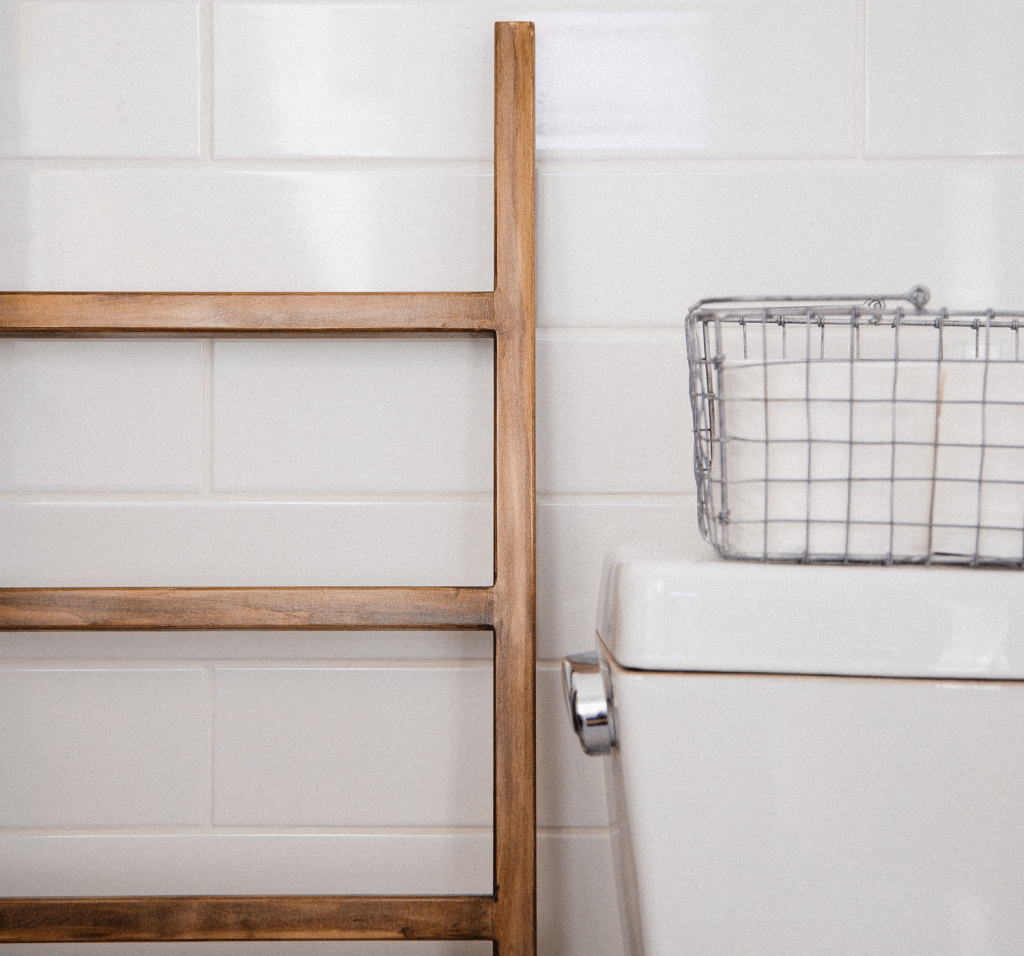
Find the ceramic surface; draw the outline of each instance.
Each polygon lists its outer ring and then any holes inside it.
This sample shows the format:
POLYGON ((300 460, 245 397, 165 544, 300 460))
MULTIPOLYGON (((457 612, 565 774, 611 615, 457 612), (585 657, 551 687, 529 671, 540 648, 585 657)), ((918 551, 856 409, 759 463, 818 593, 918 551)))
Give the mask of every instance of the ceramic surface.
POLYGON ((1024 928, 1024 816, 1019 797, 1024 781, 1024 684, 1005 682, 644 673, 612 664, 618 747, 606 765, 626 948, 632 956, 670 956, 687 950, 713 956, 809 956, 830 952, 856 956, 898 953, 908 956, 1009 956, 1018 952, 1024 928))
POLYGON ((869 0, 867 12, 867 138, 869 154, 876 156, 1019 156, 1024 148, 1024 132, 1016 119, 1024 106, 1024 77, 1019 67, 1019 39, 1024 26, 1024 9, 1017 3, 999 0, 969 5, 949 0, 869 0), (902 42, 909 36, 915 37, 912 54, 902 42))
POLYGON ((649 670, 1024 679, 1024 601, 1019 570, 908 566, 783 565, 722 560, 691 531, 680 545, 660 552, 642 548, 623 549, 606 559, 597 631, 622 666, 649 670))
POLYGON ((183 2, 20 2, 9 0, 0 7, 0 157, 200 157, 200 21, 198 4, 183 2))
MULTIPOLYGON (((5 729, 0 738, 0 762, 7 769, 0 780, 0 827, 33 828, 59 825, 112 827, 201 824, 209 812, 209 766, 202 735, 204 688, 203 670, 194 667, 132 668, 103 667, 76 668, 45 666, 0 668, 0 721, 5 729)), ((0 873, 12 873, 5 862, 0 873)))

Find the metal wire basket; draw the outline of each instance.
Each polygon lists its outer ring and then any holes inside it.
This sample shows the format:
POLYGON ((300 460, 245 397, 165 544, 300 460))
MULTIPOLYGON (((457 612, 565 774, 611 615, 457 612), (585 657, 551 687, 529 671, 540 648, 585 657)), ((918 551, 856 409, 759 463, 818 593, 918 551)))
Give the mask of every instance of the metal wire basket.
POLYGON ((866 299, 862 297, 704 299, 691 308, 686 321, 700 531, 721 555, 734 558, 806 562, 958 564, 1024 567, 1024 363, 1021 359, 1019 327, 1024 313, 927 311, 928 291, 919 286, 907 293, 866 299))

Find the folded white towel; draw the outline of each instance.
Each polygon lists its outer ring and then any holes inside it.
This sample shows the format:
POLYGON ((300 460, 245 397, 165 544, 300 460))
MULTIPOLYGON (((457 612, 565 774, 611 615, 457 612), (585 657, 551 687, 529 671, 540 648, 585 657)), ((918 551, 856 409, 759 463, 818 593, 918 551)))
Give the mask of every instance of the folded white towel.
POLYGON ((944 348, 945 361, 937 361, 937 338, 932 328, 901 329, 900 361, 891 361, 892 341, 870 339, 881 358, 866 357, 863 338, 859 358, 851 363, 848 352, 821 360, 812 347, 800 349, 798 335, 787 344, 787 359, 763 361, 764 348, 752 348, 755 358, 724 361, 717 370, 714 432, 721 440, 717 477, 722 483, 717 509, 727 514, 726 547, 733 553, 753 557, 768 555, 853 556, 868 559, 925 556, 931 552, 1012 558, 1024 558, 1024 364, 1000 345, 1005 360, 985 361, 983 347, 975 358, 975 329, 957 329, 944 348))

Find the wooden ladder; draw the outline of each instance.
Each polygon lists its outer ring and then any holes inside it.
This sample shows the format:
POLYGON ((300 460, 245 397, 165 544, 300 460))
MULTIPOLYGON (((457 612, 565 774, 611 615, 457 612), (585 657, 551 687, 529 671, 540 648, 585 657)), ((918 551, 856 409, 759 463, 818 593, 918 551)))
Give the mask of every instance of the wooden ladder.
POLYGON ((503 21, 495 25, 495 277, 493 293, 206 294, 202 293, 0 293, 0 336, 174 335, 178 336, 395 334, 444 332, 486 335, 494 340, 495 404, 494 441, 494 581, 491 587, 300 588, 0 588, 0 630, 431 629, 491 630, 494 638, 494 892, 485 896, 204 896, 72 898, 9 898, 0 900, 0 942, 299 940, 493 940, 500 956, 533 956, 536 947, 534 690, 535 564, 534 316, 535 310, 534 113, 534 24, 503 21))

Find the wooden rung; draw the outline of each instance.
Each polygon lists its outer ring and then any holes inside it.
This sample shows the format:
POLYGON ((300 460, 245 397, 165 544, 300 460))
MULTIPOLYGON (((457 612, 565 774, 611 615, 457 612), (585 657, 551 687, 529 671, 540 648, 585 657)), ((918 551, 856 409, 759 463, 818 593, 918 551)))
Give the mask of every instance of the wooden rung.
POLYGON ((428 629, 485 629, 493 624, 493 588, 424 587, 420 588, 328 588, 0 588, 0 630, 189 630, 222 629, 283 630, 428 629))
POLYGON ((477 940, 493 939, 493 898, 478 896, 421 897, 322 896, 183 896, 175 897, 41 898, 10 898, 0 900, 0 943, 273 940, 429 940, 444 939, 477 940))
POLYGON ((487 332, 494 329, 493 292, 425 293, 41 293, 0 293, 0 335, 92 335, 137 333, 210 334, 306 334, 439 331, 487 332))

